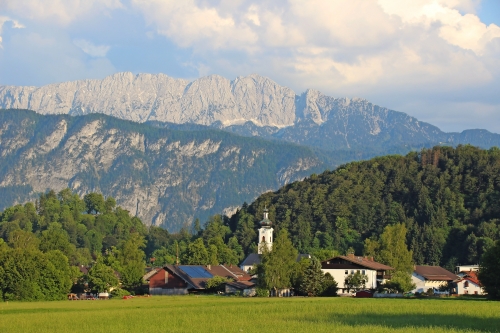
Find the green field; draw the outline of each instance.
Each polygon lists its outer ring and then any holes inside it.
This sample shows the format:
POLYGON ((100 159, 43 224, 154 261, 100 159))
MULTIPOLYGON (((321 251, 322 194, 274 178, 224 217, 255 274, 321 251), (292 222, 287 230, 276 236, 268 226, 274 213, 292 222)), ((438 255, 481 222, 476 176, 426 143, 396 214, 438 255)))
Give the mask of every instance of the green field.
POLYGON ((137 298, 126 300, 44 302, 32 303, 0 303, 0 332, 137 332, 145 333, 160 332, 371 332, 500 332, 500 302, 479 300, 435 299, 366 299, 344 298, 249 298, 206 296, 188 296, 166 297, 137 298))

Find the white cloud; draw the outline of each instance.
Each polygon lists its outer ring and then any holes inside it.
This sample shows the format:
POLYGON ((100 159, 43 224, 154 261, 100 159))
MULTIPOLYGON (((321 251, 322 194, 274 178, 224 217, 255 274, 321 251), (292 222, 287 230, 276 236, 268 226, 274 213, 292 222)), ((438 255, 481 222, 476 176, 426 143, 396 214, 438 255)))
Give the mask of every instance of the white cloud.
POLYGON ((84 39, 76 39, 72 42, 87 54, 93 57, 105 57, 110 48, 110 46, 104 45, 96 45, 91 42, 84 39))
POLYGON ((2 40, 3 25, 8 22, 11 22, 12 26, 12 28, 20 29, 26 27, 18 21, 10 18, 6 16, 0 16, 0 48, 2 48, 2 44, 3 38, 2 40))
MULTIPOLYGON (((167 40, 162 52, 171 52, 168 59, 174 60, 173 66, 185 68, 191 77, 196 70, 199 75, 220 74, 230 78, 255 73, 267 76, 300 92, 308 88, 313 88, 334 96, 355 96, 364 97, 380 104, 427 117, 446 109, 443 102, 437 107, 435 101, 440 99, 447 102, 449 110, 457 110, 456 120, 470 117, 463 108, 456 108, 456 97, 476 109, 488 110, 489 117, 495 108, 500 109, 500 98, 495 88, 500 82, 500 27, 494 24, 485 25, 476 14, 481 0, 187 0, 0 0, 0 11, 7 16, 32 26, 34 22, 44 29, 39 35, 50 38, 53 30, 62 30, 76 52, 71 56, 82 57, 79 48, 97 60, 105 61, 108 55, 113 58, 109 45, 116 51, 121 47, 115 40, 126 40, 130 33, 137 41, 142 34, 145 42, 140 46, 157 45, 160 37, 167 40), (125 23, 115 18, 121 16, 134 19, 125 23), (423 105, 427 105, 426 110, 435 110, 427 114, 422 113, 423 105), (105 18, 114 18, 112 25, 105 18), (123 32, 119 28, 126 26, 123 32)), ((120 69, 135 71, 142 66, 132 62, 145 57, 122 54, 119 63, 133 67, 120 69)), ((486 117, 484 113, 478 113, 478 117, 486 117)), ((500 116, 497 125, 500 131, 500 116)))
POLYGON ((104 10, 111 10, 124 7, 120 0, 2 0, 2 9, 11 13, 16 17, 40 21, 44 21, 52 23, 66 25, 78 18, 93 13, 97 13, 104 10))

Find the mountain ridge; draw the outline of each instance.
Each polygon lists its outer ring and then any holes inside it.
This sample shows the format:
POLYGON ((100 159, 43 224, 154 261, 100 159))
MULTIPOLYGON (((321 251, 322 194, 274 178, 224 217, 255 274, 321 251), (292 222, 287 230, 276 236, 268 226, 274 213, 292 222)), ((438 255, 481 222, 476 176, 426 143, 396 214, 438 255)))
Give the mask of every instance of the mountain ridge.
POLYGON ((362 98, 334 98, 311 88, 299 95, 289 88, 280 85, 268 78, 255 74, 230 80, 218 75, 211 75, 191 81, 173 78, 163 74, 133 74, 129 72, 112 74, 101 80, 84 80, 60 83, 37 87, 0 86, 0 108, 30 109, 42 114, 59 114, 82 115, 92 113, 102 113, 122 119, 143 123, 154 121, 181 124, 193 124, 210 126, 242 135, 277 139, 327 150, 374 150, 397 145, 470 144, 486 148, 500 144, 500 135, 484 130, 467 130, 460 133, 445 133, 435 126, 419 120, 405 113, 376 105, 362 98))

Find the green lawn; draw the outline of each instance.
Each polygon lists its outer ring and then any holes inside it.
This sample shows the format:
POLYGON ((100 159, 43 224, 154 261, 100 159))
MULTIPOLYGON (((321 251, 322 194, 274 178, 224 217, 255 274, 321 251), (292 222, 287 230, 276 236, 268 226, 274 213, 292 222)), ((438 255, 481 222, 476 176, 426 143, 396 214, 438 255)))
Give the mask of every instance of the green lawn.
POLYGON ((344 298, 251 298, 204 296, 181 296, 165 297, 138 298, 126 300, 43 302, 33 303, 0 303, 0 332, 101 332, 105 333, 120 332, 138 332, 143 333, 164 332, 358 332, 500 332, 500 302, 479 300, 437 299, 366 299, 344 298))

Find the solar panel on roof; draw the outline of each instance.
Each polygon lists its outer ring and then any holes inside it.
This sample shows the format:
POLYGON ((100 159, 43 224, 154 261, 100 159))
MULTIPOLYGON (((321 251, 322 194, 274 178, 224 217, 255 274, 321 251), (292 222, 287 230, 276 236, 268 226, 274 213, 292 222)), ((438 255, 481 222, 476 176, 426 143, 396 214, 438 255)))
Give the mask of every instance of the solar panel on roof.
POLYGON ((211 278, 214 276, 213 275, 200 266, 179 266, 179 268, 192 278, 211 278))

